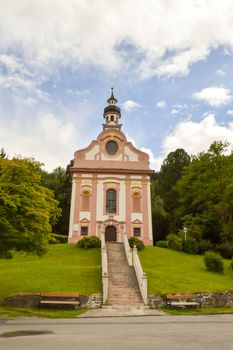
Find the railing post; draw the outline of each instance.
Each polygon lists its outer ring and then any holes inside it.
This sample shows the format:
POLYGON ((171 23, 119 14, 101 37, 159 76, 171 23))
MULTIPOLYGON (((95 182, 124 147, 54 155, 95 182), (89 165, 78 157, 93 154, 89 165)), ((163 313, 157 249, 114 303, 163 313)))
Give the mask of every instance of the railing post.
POLYGON ((145 272, 144 271, 142 278, 142 298, 145 305, 149 304, 148 303, 147 286, 147 276, 145 272))
POLYGON ((133 249, 133 264, 137 278, 141 294, 143 302, 146 306, 148 304, 147 285, 147 276, 145 272, 143 272, 143 271, 140 260, 138 254, 136 246, 134 246, 133 249))
POLYGON ((133 252, 132 256, 133 266, 135 261, 136 259, 137 254, 138 256, 137 252, 137 248, 134 244, 133 248, 133 252))
POLYGON ((129 245, 128 238, 126 233, 124 233, 124 246, 125 252, 127 259, 129 267, 130 266, 134 265, 133 264, 132 258, 133 258, 132 252, 132 248, 129 245))
POLYGON ((107 301, 108 297, 108 274, 107 255, 107 248, 105 242, 105 236, 103 232, 101 235, 101 251, 102 269, 102 277, 103 295, 103 303, 104 305, 107 301))

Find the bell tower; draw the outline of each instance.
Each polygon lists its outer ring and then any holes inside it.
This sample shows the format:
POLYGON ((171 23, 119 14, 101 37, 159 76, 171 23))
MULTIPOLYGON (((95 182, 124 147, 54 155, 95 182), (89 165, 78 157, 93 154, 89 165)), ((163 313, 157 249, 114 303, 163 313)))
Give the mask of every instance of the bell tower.
POLYGON ((115 129, 116 130, 121 130, 121 128, 122 124, 119 124, 119 118, 121 118, 121 112, 120 108, 116 105, 118 101, 117 100, 114 96, 113 91, 113 86, 111 89, 111 95, 109 99, 107 100, 108 104, 104 109, 103 117, 105 118, 105 122, 103 125, 103 130, 115 129))

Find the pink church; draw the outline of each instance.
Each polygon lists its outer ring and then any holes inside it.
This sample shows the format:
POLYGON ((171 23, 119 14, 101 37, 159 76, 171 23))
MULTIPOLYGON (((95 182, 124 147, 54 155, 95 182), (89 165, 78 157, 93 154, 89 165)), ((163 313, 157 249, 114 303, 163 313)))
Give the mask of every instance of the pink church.
POLYGON ((103 116, 105 120, 103 127, 103 131, 98 135, 97 139, 92 141, 87 148, 76 151, 74 157, 74 164, 71 169, 72 175, 72 190, 70 216, 69 236, 68 243, 74 243, 85 236, 95 235, 101 238, 101 233, 105 233, 105 241, 123 242, 124 232, 128 237, 135 236, 142 240, 145 245, 153 245, 151 210, 150 183, 150 179, 153 172, 149 167, 149 155, 135 148, 132 143, 128 141, 121 129, 122 125, 118 122, 121 117, 121 111, 117 105, 117 99, 113 96, 113 89, 110 97, 107 101, 108 105, 104 110, 103 116))

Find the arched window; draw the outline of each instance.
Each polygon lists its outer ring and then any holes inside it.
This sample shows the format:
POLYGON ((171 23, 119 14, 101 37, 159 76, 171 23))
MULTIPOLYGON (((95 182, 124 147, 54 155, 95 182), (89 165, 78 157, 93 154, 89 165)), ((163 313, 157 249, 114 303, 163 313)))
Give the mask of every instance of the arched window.
POLYGON ((116 190, 112 189, 108 189, 110 190, 107 190, 106 195, 106 212, 109 213, 116 213, 116 190))
POLYGON ((114 121, 114 117, 115 116, 111 115, 110 120, 111 122, 114 121))

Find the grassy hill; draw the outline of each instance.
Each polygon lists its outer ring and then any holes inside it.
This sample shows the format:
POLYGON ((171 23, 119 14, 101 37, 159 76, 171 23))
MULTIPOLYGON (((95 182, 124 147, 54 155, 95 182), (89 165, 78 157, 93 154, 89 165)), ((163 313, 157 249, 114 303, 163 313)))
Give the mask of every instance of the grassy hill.
POLYGON ((191 292, 220 291, 233 289, 233 271, 229 268, 230 260, 224 260, 225 271, 223 275, 216 273, 210 272, 206 270, 203 260, 203 256, 191 255, 167 249, 155 247, 145 247, 147 248, 139 253, 140 259, 144 270, 148 276, 148 288, 150 294, 164 294, 172 292, 191 292))
POLYGON ((80 250, 74 245, 60 244, 50 246, 48 251, 43 257, 30 256, 26 256, 17 252, 11 260, 0 260, 0 301, 7 296, 22 293, 57 292, 76 292, 82 294, 89 294, 101 291, 101 262, 100 249, 80 250))
MULTIPOLYGON (((35 256, 26 256, 17 252, 12 260, 0 260, 0 302, 4 297, 21 293, 58 292, 76 292, 82 294, 89 294, 102 291, 101 280, 101 262, 100 249, 81 250, 77 249, 75 245, 61 244, 56 245, 51 245, 48 252, 40 258, 35 256)), ((149 293, 162 294, 173 292, 219 291, 233 289, 233 272, 229 267, 230 261, 224 260, 225 270, 223 275, 217 273, 209 272, 205 269, 202 256, 189 255, 184 253, 156 247, 148 247, 143 251, 139 252, 140 257, 144 270, 147 272, 149 293)))

